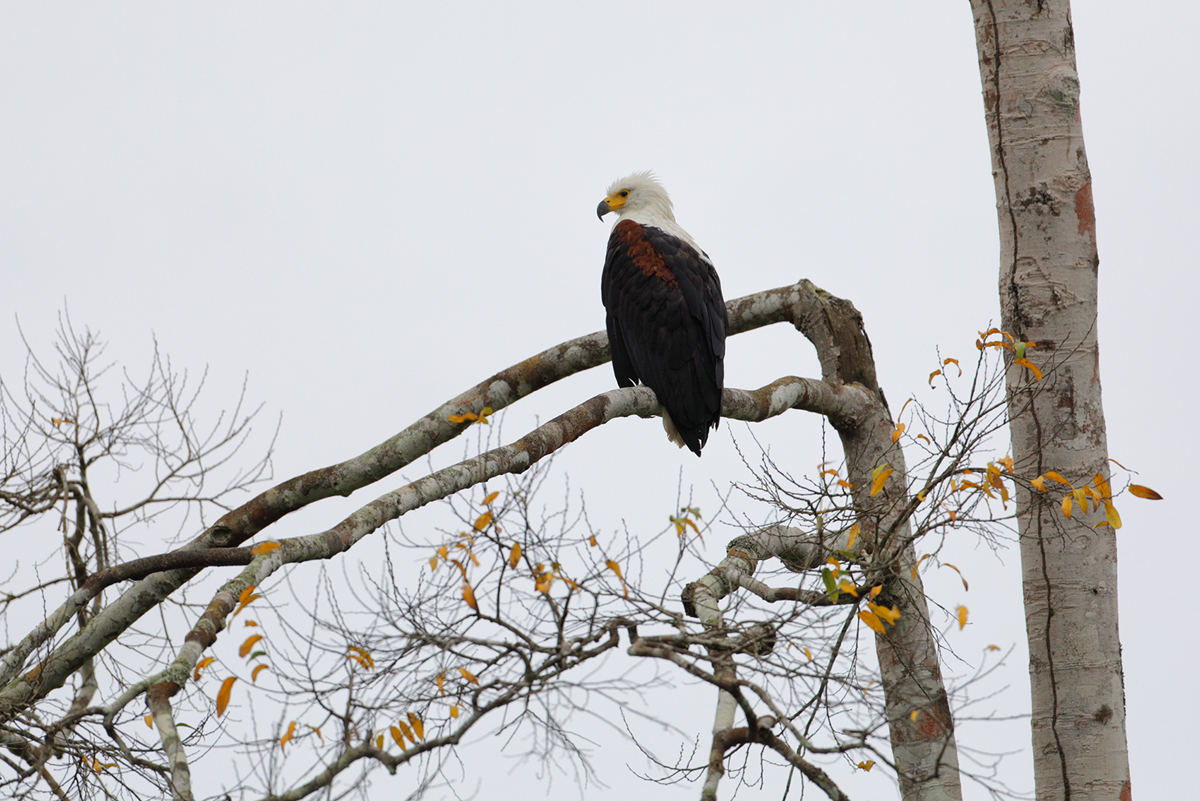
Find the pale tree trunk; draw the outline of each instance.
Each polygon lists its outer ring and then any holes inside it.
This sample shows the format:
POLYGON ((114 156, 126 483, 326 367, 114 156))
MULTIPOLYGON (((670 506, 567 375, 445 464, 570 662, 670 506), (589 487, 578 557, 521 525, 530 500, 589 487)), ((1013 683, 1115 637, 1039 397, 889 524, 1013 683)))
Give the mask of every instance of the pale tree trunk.
MULTIPOLYGON (((1104 484, 1109 474, 1098 362, 1097 329, 1097 256, 1091 180, 1084 149, 1072 28, 1067 0, 972 0, 999 218, 1001 326, 1018 340, 1037 343, 1028 356, 1046 375, 1040 382, 1022 366, 1009 367, 1008 392, 1015 474, 1032 478, 1054 470, 1076 486, 1104 484)), ((1063 491, 1040 492, 1027 486, 1018 489, 1017 502, 1032 691, 1032 731, 1037 799, 1130 799, 1121 659, 1117 623, 1117 571, 1115 534, 1102 511, 1066 518, 1061 505, 1063 491)))

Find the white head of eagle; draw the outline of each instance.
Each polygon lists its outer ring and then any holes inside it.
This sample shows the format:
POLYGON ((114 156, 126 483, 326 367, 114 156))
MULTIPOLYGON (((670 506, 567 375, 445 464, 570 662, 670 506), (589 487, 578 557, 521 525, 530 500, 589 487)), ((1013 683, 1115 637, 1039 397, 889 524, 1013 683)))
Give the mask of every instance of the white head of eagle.
POLYGON ((612 211, 619 217, 610 235, 601 286, 614 371, 619 387, 643 383, 654 391, 663 410, 663 423, 671 440, 699 455, 711 430, 719 425, 723 389, 725 341, 728 321, 719 279, 710 258, 676 222, 670 197, 660 182, 649 171, 635 173, 610 185, 597 210, 599 218, 612 211))

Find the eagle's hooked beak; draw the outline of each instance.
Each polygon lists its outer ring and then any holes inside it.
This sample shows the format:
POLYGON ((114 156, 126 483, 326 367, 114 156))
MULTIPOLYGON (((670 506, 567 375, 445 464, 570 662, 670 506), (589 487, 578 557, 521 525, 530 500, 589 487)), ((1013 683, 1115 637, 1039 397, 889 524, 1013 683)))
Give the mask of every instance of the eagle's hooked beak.
POLYGON ((623 189, 622 191, 611 195, 603 200, 597 207, 597 213, 599 218, 603 220, 604 215, 611 211, 615 211, 624 207, 629 192, 623 189))
POLYGON ((600 202, 597 208, 597 212, 598 218, 602 221, 605 214, 613 211, 607 199, 600 202))

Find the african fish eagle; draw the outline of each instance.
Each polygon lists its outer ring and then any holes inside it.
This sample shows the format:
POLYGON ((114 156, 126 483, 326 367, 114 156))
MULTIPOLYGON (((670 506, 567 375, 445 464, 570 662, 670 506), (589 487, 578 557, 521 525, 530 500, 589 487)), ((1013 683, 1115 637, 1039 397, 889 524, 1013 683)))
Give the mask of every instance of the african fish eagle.
POLYGON ((663 424, 671 441, 700 455, 711 430, 719 425, 724 377, 723 363, 728 319, 719 279, 710 258, 675 220, 672 203, 663 185, 647 170, 612 183, 597 210, 599 218, 612 211, 619 216, 610 236, 601 285, 614 373, 621 388, 641 383, 653 389, 663 409, 663 424))

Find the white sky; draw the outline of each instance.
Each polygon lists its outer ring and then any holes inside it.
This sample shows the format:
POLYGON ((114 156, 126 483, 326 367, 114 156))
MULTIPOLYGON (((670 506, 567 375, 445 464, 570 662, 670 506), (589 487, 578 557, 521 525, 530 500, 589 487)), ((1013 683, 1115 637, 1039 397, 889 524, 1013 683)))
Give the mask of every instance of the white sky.
MULTIPOLYGON (((60 308, 110 341, 109 356, 139 370, 148 359, 152 334, 178 368, 209 369, 212 402, 229 398, 248 372, 251 398, 284 415, 275 462, 278 479, 358 454, 489 374, 562 340, 603 328, 598 282, 608 230, 593 212, 610 180, 648 166, 658 172, 675 199, 678 218, 718 264, 727 299, 808 278, 862 310, 892 409, 925 391, 937 352, 970 358, 975 332, 998 319, 996 221, 972 24, 967 4, 868 2, 853 4, 207 4, 0 5, 0 377, 18 376, 23 356, 14 317, 34 345, 48 350, 60 308)), ((1186 673, 1196 660, 1195 629, 1175 567, 1200 560, 1200 539, 1180 527, 1197 432, 1190 302, 1197 292, 1193 238, 1197 168, 1193 39, 1200 15, 1191 3, 1153 11, 1109 0, 1078 4, 1074 14, 1086 141, 1093 176, 1101 266, 1100 338, 1110 453, 1168 499, 1120 504, 1121 619, 1133 785, 1139 797, 1184 797, 1180 752, 1190 744, 1200 691, 1186 673)), ((586 495, 590 518, 599 528, 658 531, 674 506, 677 484, 694 485, 699 507, 716 508, 711 484, 746 479, 729 435, 750 441, 743 424, 724 424, 699 461, 667 444, 656 421, 628 420, 610 425, 567 449, 556 463, 586 495)), ((959 653, 969 661, 986 643, 1024 647, 1017 554, 996 558, 967 541, 950 543, 947 558, 968 572, 970 594, 951 575, 927 580, 938 602, 973 610, 959 653)), ((794 331, 739 335, 728 346, 727 385, 750 389, 785 374, 816 375, 811 349, 794 331)), ((608 366, 523 401, 505 420, 506 439, 613 384, 608 366)), ((799 474, 820 462, 818 428, 797 414, 754 429, 799 474)), ((967 746, 1021 752, 1002 766, 1010 785, 1031 788, 1026 723, 1000 729, 972 726, 967 746)), ((641 767, 635 750, 607 747, 613 789, 587 797, 647 792, 623 766, 641 767)), ((997 710, 1027 709, 1024 655, 1016 654, 997 710)), ((284 534, 319 530, 350 509, 359 498, 306 516, 284 534)), ((854 797, 888 797, 886 777, 859 777, 854 797)), ((379 799, 408 790, 404 772, 375 784, 379 799)), ((695 797, 691 788, 654 789, 655 797, 695 797)), ((708 557, 720 558, 722 534, 708 540, 708 557)))

